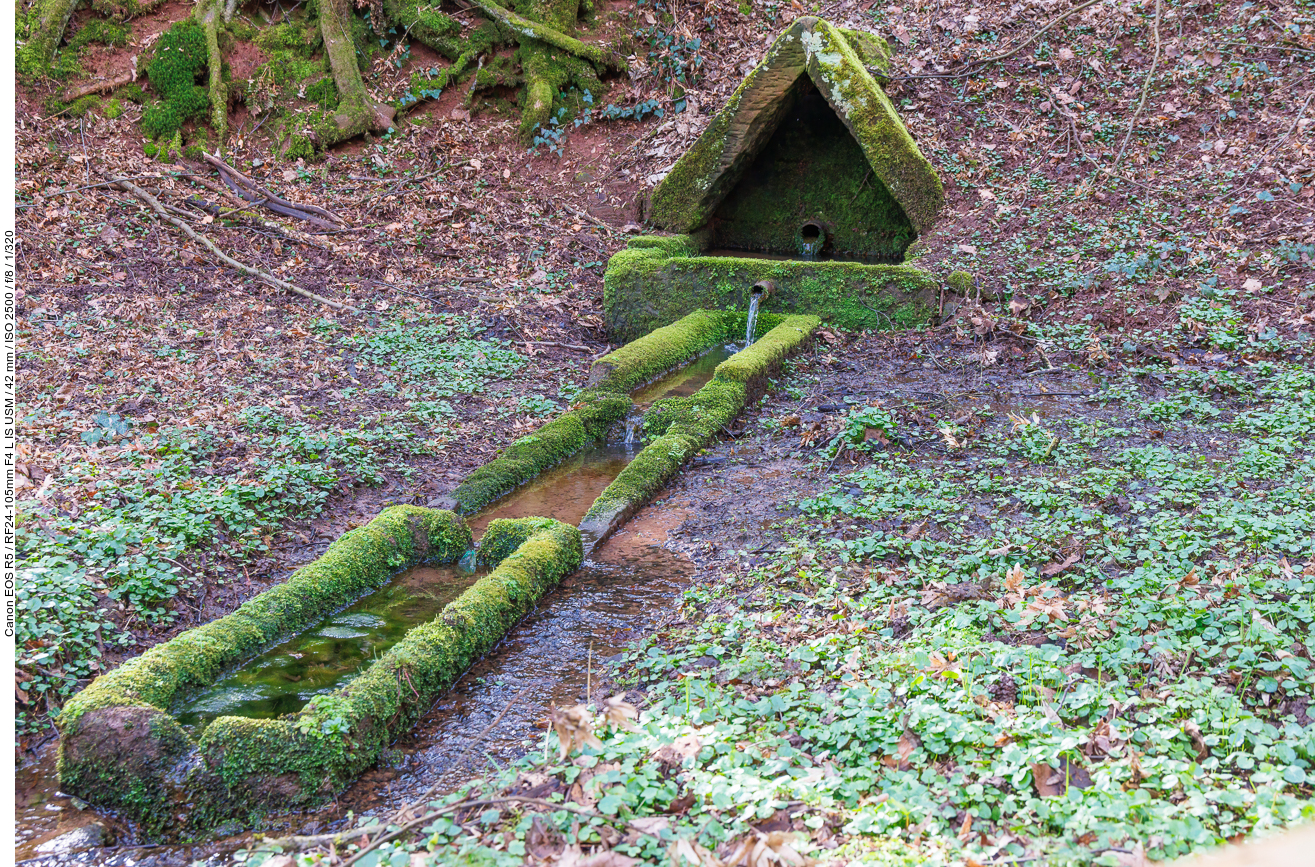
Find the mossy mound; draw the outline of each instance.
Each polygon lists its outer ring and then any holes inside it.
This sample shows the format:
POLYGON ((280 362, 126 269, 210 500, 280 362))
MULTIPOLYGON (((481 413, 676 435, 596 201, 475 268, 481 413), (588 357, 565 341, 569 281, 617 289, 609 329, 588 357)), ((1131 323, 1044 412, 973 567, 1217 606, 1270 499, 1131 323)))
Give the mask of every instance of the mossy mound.
POLYGON ((157 45, 154 56, 145 69, 152 88, 161 98, 160 102, 146 107, 141 121, 143 132, 152 139, 168 139, 178 132, 184 123, 203 116, 210 105, 207 89, 197 83, 209 70, 205 31, 194 20, 177 22, 163 34, 157 45))

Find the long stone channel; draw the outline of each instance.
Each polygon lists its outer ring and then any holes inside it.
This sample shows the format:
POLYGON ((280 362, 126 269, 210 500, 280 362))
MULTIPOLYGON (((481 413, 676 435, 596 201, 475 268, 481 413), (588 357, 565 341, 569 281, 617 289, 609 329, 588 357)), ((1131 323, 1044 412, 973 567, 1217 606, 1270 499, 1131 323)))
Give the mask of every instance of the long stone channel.
POLYGON ((745 332, 745 314, 698 311, 600 358, 573 409, 509 446, 498 458, 473 473, 452 493, 449 510, 395 507, 336 541, 322 557, 227 616, 176 637, 99 678, 69 702, 58 720, 60 788, 97 806, 118 809, 154 838, 193 836, 222 821, 252 822, 263 812, 312 805, 342 790, 431 708, 434 702, 631 515, 763 390, 786 356, 806 345, 819 321, 813 316, 761 316, 754 343, 733 355, 722 347, 745 332), (626 444, 628 429, 650 439, 626 444), (474 531, 483 533, 474 556, 474 531))

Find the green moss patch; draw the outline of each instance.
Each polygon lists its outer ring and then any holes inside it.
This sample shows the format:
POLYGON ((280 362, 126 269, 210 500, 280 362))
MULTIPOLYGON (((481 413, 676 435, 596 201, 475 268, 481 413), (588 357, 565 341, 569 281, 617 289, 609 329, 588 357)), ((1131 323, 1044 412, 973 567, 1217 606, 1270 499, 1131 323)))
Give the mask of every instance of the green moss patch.
POLYGON ((156 48, 155 55, 145 68, 152 87, 161 98, 161 102, 148 106, 143 113, 142 130, 152 139, 168 138, 178 131, 184 123, 204 115, 209 105, 209 97, 205 88, 197 84, 198 78, 209 69, 205 32, 199 24, 191 20, 177 22, 163 34, 156 48))
POLYGON ((728 337, 727 323, 724 316, 707 310, 695 310, 668 325, 657 329, 600 358, 590 371, 589 386, 598 390, 627 394, 700 354, 728 337))
POLYGON ((799 315, 786 318, 751 346, 719 364, 712 380, 692 396, 656 401, 644 417, 645 432, 657 435, 602 493, 581 522, 580 531, 594 544, 600 543, 673 478, 687 460, 702 448, 750 402, 764 391, 769 377, 778 370, 785 357, 807 346, 820 321, 816 316, 799 315))

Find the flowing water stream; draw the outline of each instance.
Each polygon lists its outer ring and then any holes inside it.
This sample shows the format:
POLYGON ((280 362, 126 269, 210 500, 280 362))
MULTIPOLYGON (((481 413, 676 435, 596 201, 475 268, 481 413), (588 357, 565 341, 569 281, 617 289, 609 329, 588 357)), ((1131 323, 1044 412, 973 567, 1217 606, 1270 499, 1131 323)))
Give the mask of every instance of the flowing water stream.
POLYGON ((760 304, 764 297, 764 293, 760 291, 755 291, 751 293, 746 325, 745 347, 751 346, 754 341, 758 312, 760 304))

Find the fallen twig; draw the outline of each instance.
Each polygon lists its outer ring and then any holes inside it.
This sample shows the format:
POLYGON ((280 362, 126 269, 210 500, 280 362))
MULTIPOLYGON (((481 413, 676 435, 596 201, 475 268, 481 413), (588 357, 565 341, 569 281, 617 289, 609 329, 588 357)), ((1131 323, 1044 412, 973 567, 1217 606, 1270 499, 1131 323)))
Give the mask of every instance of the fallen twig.
POLYGON ((1021 50, 1034 42, 1041 36, 1057 24, 1077 13, 1104 0, 1087 0, 1087 1, 1061 14, 1014 48, 1003 53, 971 62, 961 70, 950 72, 919 74, 892 77, 888 80, 899 81, 922 79, 944 79, 960 77, 974 73, 986 65, 1008 59, 1018 54, 1021 50))
POLYGON ((550 341, 526 340, 519 341, 527 346, 534 345, 554 347, 581 352, 588 354, 596 350, 581 345, 569 344, 550 341))
POLYGON ((1131 119, 1123 141, 1114 161, 1109 170, 1109 174, 1113 175, 1119 164, 1124 154, 1135 129, 1137 121, 1143 111, 1161 54, 1160 26, 1162 15, 1162 0, 1156 0, 1153 30, 1155 49, 1152 63, 1144 81, 1138 105, 1131 119))
POLYGON ((131 194, 150 207, 158 217, 184 232, 190 239, 200 244, 225 265, 249 276, 256 277, 272 287, 297 294, 335 309, 362 312, 356 307, 331 300, 290 283, 261 270, 241 263, 221 251, 208 239, 198 234, 189 224, 169 214, 164 206, 157 198, 126 179, 114 179, 113 183, 121 189, 131 194))
MULTIPOLYGON (((43 192, 42 195, 47 200, 76 192, 93 189, 117 186, 120 183, 117 180, 90 184, 69 189, 50 192, 43 192)), ((157 174, 146 174, 123 179, 124 180, 158 179, 164 176, 157 174)))
POLYGON ((321 221, 312 219, 310 215, 316 215, 339 225, 345 225, 345 220, 332 212, 314 205, 294 203, 275 194, 213 155, 203 152, 202 157, 220 172, 222 178, 236 186, 243 188, 235 191, 250 202, 261 196, 269 201, 264 206, 284 215, 319 223, 321 221), (296 213, 285 213, 272 206, 280 206, 296 213))
POLYGON ((61 102, 72 103, 84 97, 120 87, 134 82, 139 75, 134 67, 133 71, 112 79, 91 83, 72 91, 66 93, 59 97, 61 102))

